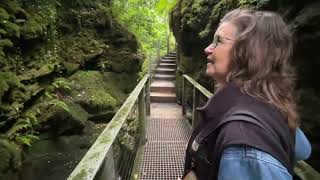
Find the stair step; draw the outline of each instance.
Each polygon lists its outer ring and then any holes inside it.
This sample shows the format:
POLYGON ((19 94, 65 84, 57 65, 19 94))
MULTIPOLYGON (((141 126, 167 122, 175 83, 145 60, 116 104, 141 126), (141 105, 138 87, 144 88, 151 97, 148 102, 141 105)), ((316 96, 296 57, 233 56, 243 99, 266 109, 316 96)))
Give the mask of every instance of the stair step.
POLYGON ((175 73, 175 69, 169 68, 157 68, 155 72, 161 74, 174 74, 175 73))
POLYGON ((155 80, 157 81, 153 81, 150 86, 150 91, 153 92, 169 92, 167 93, 171 92, 174 93, 175 91, 175 84, 173 82, 169 81, 165 81, 155 80))
POLYGON ((155 74, 153 78, 153 79, 158 80, 174 80, 175 78, 175 76, 174 75, 160 74, 155 74))
POLYGON ((173 87, 169 87, 155 86, 150 86, 150 91, 153 92, 165 92, 170 93, 168 92, 174 93, 175 92, 175 88, 173 87))
POLYGON ((176 64, 176 61, 174 60, 165 59, 161 59, 160 62, 161 63, 174 64, 176 64))
POLYGON ((174 56, 166 56, 161 59, 175 60, 176 60, 176 57, 174 56))
POLYGON ((151 102, 169 103, 176 103, 176 95, 173 93, 163 93, 155 92, 151 92, 150 94, 150 98, 151 102))
POLYGON ((158 66, 158 67, 163 68, 171 68, 175 69, 176 65, 177 64, 165 63, 160 63, 158 66))
POLYGON ((168 54, 163 57, 176 57, 176 55, 174 54, 168 54))

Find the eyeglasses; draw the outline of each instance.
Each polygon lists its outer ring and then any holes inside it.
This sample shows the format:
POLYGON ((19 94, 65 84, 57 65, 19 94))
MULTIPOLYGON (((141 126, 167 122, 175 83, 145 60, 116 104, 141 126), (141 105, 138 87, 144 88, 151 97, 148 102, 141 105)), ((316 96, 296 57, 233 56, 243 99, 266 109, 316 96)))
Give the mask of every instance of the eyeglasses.
POLYGON ((221 40, 221 39, 225 39, 230 41, 234 41, 235 40, 225 37, 223 37, 219 35, 215 35, 214 37, 211 46, 212 44, 211 48, 214 49, 218 44, 219 43, 223 42, 221 40))

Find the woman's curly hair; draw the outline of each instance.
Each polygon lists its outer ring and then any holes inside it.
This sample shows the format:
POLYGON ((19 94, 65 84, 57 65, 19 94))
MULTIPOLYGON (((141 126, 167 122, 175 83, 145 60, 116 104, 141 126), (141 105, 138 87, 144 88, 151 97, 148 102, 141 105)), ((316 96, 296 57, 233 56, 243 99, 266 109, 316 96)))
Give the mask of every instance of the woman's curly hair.
POLYGON ((239 85, 243 92, 275 106, 283 115, 288 120, 288 124, 291 129, 298 127, 299 123, 299 117, 297 112, 295 96, 295 71, 290 62, 293 50, 293 39, 292 34, 281 16, 272 12, 251 10, 237 9, 228 13, 221 19, 220 23, 228 22, 236 26, 237 30, 236 39, 230 55, 231 61, 230 71, 227 76, 227 82, 234 82, 239 85))

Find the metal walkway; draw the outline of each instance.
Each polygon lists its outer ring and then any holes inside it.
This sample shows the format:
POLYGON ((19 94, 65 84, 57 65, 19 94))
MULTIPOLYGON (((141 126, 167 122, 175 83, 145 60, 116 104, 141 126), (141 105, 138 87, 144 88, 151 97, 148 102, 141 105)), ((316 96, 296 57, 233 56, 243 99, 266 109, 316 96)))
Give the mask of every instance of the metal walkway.
POLYGON ((151 107, 151 115, 146 124, 146 135, 148 140, 143 149, 143 154, 141 158, 140 175, 140 180, 175 180, 182 176, 184 159, 186 147, 189 137, 191 134, 191 128, 183 118, 181 115, 181 108, 179 105, 171 103, 154 103, 151 107), (174 116, 179 112, 179 116, 174 116))
MULTIPOLYGON (((175 180, 182 176, 185 153, 187 142, 191 134, 191 126, 194 127, 200 119, 196 107, 202 106, 212 94, 189 76, 184 74, 182 80, 181 106, 176 103, 176 97, 174 93, 175 86, 170 83, 174 78, 173 71, 163 71, 162 67, 169 66, 167 62, 165 63, 159 63, 160 69, 158 68, 155 75, 147 74, 142 78, 138 84, 88 151, 70 175, 67 180, 130 180, 134 179, 149 180, 175 180), (189 117, 191 122, 190 126, 185 117, 189 117), (154 77, 154 81, 150 83, 151 77, 154 77), (192 99, 188 94, 192 93, 192 99)), ((313 168, 303 161, 298 161, 294 170, 297 175, 303 180, 320 180, 320 174, 313 168)), ((175 53, 171 53, 161 60, 170 62, 170 68, 173 68, 173 64, 175 53)))

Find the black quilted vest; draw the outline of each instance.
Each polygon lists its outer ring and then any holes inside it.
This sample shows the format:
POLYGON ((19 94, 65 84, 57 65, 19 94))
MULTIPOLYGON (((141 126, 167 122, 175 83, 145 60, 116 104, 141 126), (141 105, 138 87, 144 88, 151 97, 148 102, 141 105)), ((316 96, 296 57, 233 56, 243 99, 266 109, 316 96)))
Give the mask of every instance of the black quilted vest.
POLYGON ((191 169, 196 173, 198 180, 209 180, 217 179, 217 175, 220 158, 225 148, 231 146, 249 146, 268 153, 280 161, 287 169, 293 175, 294 157, 294 148, 295 136, 294 131, 290 130, 286 121, 277 109, 270 105, 262 102, 250 96, 243 94, 238 86, 232 83, 228 83, 224 88, 209 99, 205 106, 197 109, 202 115, 202 121, 194 130, 188 143, 185 160, 184 171, 184 177, 191 169), (236 123, 241 124, 241 132, 236 128, 230 128, 232 123, 236 123))

